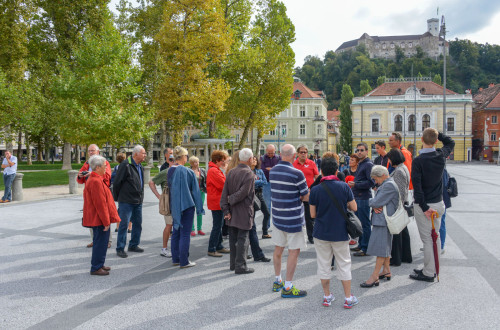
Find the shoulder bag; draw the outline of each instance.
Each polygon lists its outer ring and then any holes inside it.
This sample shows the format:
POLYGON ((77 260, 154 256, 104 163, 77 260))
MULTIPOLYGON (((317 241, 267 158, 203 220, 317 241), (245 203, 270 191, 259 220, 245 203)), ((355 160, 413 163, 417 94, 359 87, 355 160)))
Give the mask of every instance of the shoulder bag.
POLYGON ((351 238, 357 238, 363 234, 363 230, 362 225, 359 219, 355 214, 355 213, 349 210, 348 209, 347 214, 339 204, 339 203, 334 196, 330 189, 326 186, 325 182, 320 184, 327 193, 340 213, 344 216, 346 222, 347 232, 351 238))
POLYGON ((448 181, 447 190, 450 197, 457 197, 458 195, 458 189, 457 182, 455 178, 450 176, 448 181))
POLYGON ((159 200, 159 213, 162 215, 166 216, 170 216, 171 214, 170 204, 169 195, 169 188, 167 184, 166 186, 162 191, 162 193, 159 200))
POLYGON ((388 229, 390 233, 394 235, 398 234, 410 223, 410 219, 406 210, 403 206, 401 199, 399 195, 399 190, 397 184, 394 182, 392 182, 396 189, 398 193, 398 207, 394 214, 390 216, 387 215, 386 206, 383 206, 383 212, 386 219, 388 229))

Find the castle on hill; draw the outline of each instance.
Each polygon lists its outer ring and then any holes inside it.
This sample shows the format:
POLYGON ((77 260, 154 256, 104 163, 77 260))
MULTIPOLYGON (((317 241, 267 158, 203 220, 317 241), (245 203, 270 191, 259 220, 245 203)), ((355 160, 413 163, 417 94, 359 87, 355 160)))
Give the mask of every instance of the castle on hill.
POLYGON ((443 47, 445 47, 446 54, 449 55, 449 45, 439 34, 440 30, 438 18, 432 18, 427 20, 427 31, 420 35, 381 36, 371 36, 365 33, 358 39, 345 42, 335 50, 336 53, 340 53, 354 49, 360 45, 365 45, 370 58, 396 59, 396 47, 399 47, 404 53, 407 58, 417 54, 417 47, 419 46, 427 56, 437 60, 443 53, 443 47))

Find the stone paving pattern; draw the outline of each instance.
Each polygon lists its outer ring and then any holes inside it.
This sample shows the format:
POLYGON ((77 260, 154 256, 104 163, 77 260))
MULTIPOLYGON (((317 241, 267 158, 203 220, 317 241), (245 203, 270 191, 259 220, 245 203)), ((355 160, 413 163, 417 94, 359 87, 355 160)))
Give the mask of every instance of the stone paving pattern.
MULTIPOLYGON (((445 253, 441 259, 441 281, 437 283, 416 282, 408 278, 413 268, 421 267, 423 256, 415 222, 409 224, 415 263, 392 268, 393 278, 390 282, 382 281, 379 287, 364 290, 358 286, 373 271, 374 257, 352 258, 353 291, 360 303, 351 310, 342 309, 343 296, 340 282, 333 276, 332 287, 336 299, 328 309, 321 305, 323 293, 316 272, 315 250, 311 245, 300 255, 294 283, 298 288, 308 290, 308 297, 300 299, 283 299, 271 290, 274 274, 272 263, 248 263, 257 271, 249 275, 237 275, 229 271, 228 256, 214 258, 206 256, 208 236, 192 238, 190 260, 197 262, 196 267, 188 269, 173 267, 170 259, 159 256, 164 220, 159 214, 154 195, 147 189, 143 213, 142 254, 130 253, 127 259, 118 258, 113 247, 108 250, 107 265, 113 267, 109 277, 89 276, 91 249, 84 247, 90 242, 89 231, 81 226, 82 196, 68 196, 50 200, 25 202, 0 205, 0 329, 7 329, 158 329, 189 329, 193 328, 216 329, 236 328, 247 329, 329 328, 354 329, 411 329, 434 328, 457 329, 500 329, 500 245, 497 241, 500 233, 500 166, 450 164, 447 169, 458 181, 460 195, 452 200, 453 206, 447 213, 447 235, 445 253)), ((270 240, 260 240, 266 256, 272 257, 273 247, 270 240)), ((210 212, 206 208, 203 229, 208 234, 211 228, 210 212)), ((260 211, 256 223, 261 224, 262 217, 260 211)))

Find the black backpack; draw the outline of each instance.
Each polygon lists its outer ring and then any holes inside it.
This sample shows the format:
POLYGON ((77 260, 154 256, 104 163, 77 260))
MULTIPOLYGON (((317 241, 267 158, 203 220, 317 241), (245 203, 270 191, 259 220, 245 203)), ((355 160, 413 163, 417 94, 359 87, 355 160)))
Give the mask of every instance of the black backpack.
POLYGON ((448 181, 447 190, 450 197, 457 197, 458 195, 458 189, 457 182, 455 178, 450 176, 448 181))

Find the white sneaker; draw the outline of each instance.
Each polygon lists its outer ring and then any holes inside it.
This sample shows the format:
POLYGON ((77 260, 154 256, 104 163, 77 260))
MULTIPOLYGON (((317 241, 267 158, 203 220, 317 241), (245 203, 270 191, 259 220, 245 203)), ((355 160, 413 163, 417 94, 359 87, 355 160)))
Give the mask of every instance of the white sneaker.
POLYGON ((442 249, 441 252, 441 254, 444 254, 445 253, 445 249, 442 249))
POLYGON ((335 300, 335 298, 332 294, 328 297, 326 297, 324 296, 323 302, 323 306, 328 307, 332 304, 331 303, 335 300))
POLYGON ((194 262, 189 261, 189 262, 188 264, 184 266, 180 266, 180 268, 188 268, 193 267, 197 264, 194 262))
POLYGON ((171 251, 165 248, 164 247, 161 251, 160 255, 164 257, 171 258, 171 256, 172 258, 171 251))

